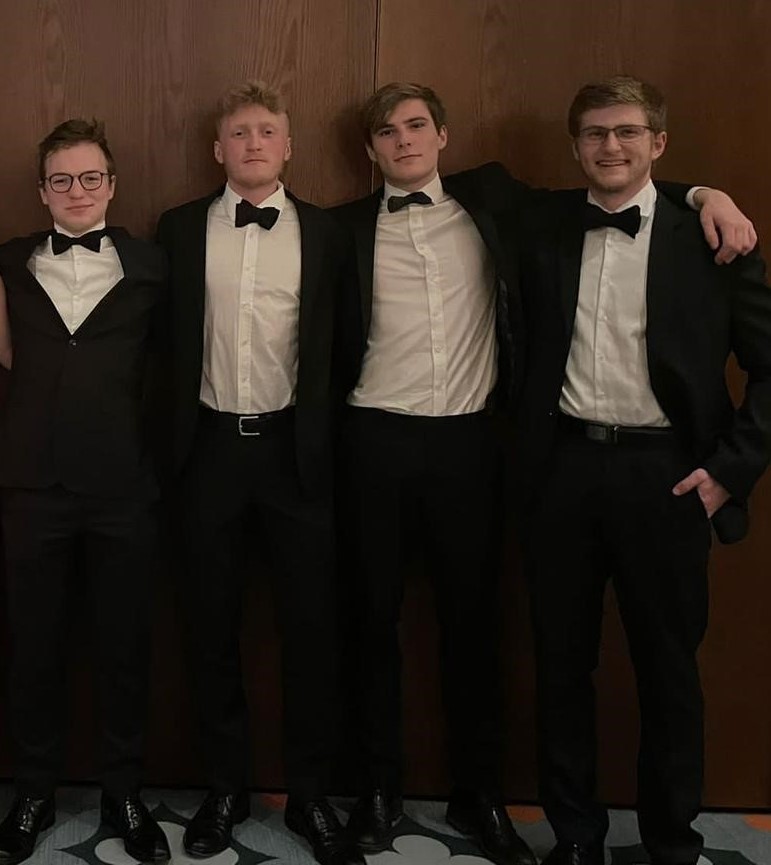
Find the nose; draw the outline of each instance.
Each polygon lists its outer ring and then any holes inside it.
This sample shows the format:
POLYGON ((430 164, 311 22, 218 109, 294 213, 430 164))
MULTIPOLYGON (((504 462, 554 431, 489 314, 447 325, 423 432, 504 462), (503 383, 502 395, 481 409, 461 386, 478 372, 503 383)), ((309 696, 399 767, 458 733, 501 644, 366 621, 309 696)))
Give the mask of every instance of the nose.
POLYGON ((410 145, 411 143, 411 138, 410 134, 408 130, 402 130, 397 132, 397 147, 401 149, 410 145))
POLYGON ((603 142, 603 146, 605 150, 616 151, 621 148, 621 143, 614 130, 607 130, 605 138, 603 142))
POLYGON ((69 197, 74 198, 79 198, 83 197, 86 193, 79 179, 80 178, 75 177, 69 191, 69 197))

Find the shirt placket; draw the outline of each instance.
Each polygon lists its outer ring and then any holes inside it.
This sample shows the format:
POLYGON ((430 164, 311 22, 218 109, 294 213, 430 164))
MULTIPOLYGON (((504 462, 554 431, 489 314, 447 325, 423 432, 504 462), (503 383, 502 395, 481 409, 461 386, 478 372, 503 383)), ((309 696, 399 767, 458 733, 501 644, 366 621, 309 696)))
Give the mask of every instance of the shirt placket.
POLYGON ((72 257, 73 275, 71 295, 71 311, 69 325, 71 332, 75 331, 81 322, 82 309, 81 270, 80 252, 76 246, 72 246, 70 250, 72 257))
POLYGON ((429 329, 432 367, 432 414, 439 415, 446 413, 447 403, 447 353, 445 319, 438 261, 427 241, 422 210, 416 207, 411 207, 409 215, 409 222, 412 240, 416 251, 423 259, 429 317, 429 329))
POLYGON ((248 227, 244 244, 239 292, 237 351, 237 402, 239 414, 246 414, 249 409, 251 394, 251 380, 252 332, 254 320, 253 308, 256 285, 256 267, 259 244, 259 233, 255 225, 248 227))
POLYGON ((608 328, 608 302, 612 287, 613 233, 604 228, 603 253, 600 267, 595 316, 594 377, 594 399, 596 416, 601 416, 604 411, 607 401, 607 378, 609 337, 608 328))

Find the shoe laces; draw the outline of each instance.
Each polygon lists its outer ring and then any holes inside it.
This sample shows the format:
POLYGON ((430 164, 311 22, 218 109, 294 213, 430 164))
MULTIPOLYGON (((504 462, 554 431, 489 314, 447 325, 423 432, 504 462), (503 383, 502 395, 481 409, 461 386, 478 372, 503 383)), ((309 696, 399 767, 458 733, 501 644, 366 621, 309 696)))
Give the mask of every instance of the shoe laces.
POLYGON ((25 796, 21 801, 19 806, 17 824, 20 830, 28 833, 32 831, 36 820, 42 808, 42 800, 36 800, 25 796))
POLYGON ((126 822, 131 829, 136 828, 141 822, 142 816, 139 802, 131 797, 127 797, 123 804, 126 822))

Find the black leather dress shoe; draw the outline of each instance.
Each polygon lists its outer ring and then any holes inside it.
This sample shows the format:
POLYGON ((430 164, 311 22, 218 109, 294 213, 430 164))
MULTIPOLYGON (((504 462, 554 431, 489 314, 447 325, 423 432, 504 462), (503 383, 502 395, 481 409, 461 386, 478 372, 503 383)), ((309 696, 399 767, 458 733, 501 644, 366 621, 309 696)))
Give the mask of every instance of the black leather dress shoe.
POLYGON ((342 827, 334 811, 327 801, 322 799, 299 802, 290 798, 285 809, 285 824, 289 829, 305 838, 311 845, 315 859, 322 865, 366 865, 363 856, 342 827))
POLYGON ((352 810, 346 829, 349 838, 365 853, 376 853, 389 849, 397 832, 398 826, 403 817, 401 796, 390 796, 380 789, 376 789, 371 793, 360 798, 352 810))
POLYGON ((14 865, 28 858, 33 852, 39 833, 53 824, 55 817, 54 801, 52 797, 40 799, 35 799, 25 796, 17 796, 13 802, 10 811, 0 826, 0 865, 14 865))
POLYGON ((559 842, 552 850, 543 861, 542 865, 604 865, 604 856, 603 845, 599 843, 587 845, 582 845, 571 843, 559 842))
POLYGON ((463 790, 456 790, 450 798, 446 814, 446 822, 459 832, 473 839, 487 858, 498 865, 537 865, 537 860, 522 838, 515 831, 504 805, 499 801, 485 795, 463 790))
POLYGON ((126 853, 141 862, 164 862, 170 859, 170 849, 164 833, 137 795, 129 795, 121 799, 117 799, 103 792, 101 803, 101 813, 103 822, 110 826, 123 839, 126 853))
POLYGON ((183 838, 183 846, 188 855, 195 858, 204 858, 216 855, 230 846, 233 826, 242 822, 249 816, 250 810, 249 794, 244 790, 236 794, 217 794, 210 792, 186 828, 183 838))

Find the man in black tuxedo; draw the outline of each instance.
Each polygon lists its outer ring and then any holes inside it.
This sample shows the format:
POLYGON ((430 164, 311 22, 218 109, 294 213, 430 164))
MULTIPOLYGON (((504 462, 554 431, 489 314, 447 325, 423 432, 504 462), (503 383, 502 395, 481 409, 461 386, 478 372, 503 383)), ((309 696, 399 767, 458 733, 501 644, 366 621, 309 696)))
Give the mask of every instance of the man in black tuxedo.
POLYGON ((501 455, 487 408, 494 390, 502 404, 510 401, 514 386, 520 340, 513 273, 498 239, 495 218, 528 194, 526 187, 511 180, 501 166, 489 165, 439 180, 438 157, 447 140, 443 106, 432 89, 410 84, 391 84, 378 90, 362 110, 369 154, 385 176, 385 190, 336 209, 336 215, 354 231, 360 288, 358 302, 350 304, 346 326, 339 338, 350 391, 340 447, 344 470, 344 542, 353 554, 351 568, 360 653, 359 695, 365 763, 361 797, 352 813, 348 828, 366 853, 388 848, 401 820, 401 664, 397 633, 403 583, 403 540, 409 520, 432 561, 441 633, 442 682, 447 715, 450 758, 456 785, 446 817, 455 828, 477 838, 487 856, 500 863, 535 864, 531 853, 515 832, 502 803, 499 774, 502 751, 502 719, 496 622, 496 542, 499 535, 501 455))
POLYGON ((291 153, 288 115, 280 93, 260 82, 250 82, 227 93, 219 104, 214 154, 227 176, 227 185, 212 194, 164 213, 159 222, 158 239, 169 255, 171 271, 172 462, 179 479, 196 694, 210 792, 185 832, 184 847, 191 856, 212 857, 228 845, 233 825, 248 816, 248 718, 241 678, 239 640, 242 587, 235 552, 247 512, 254 511, 262 524, 258 542, 272 554, 276 577, 274 589, 281 638, 284 699, 284 759, 289 798, 284 820, 309 841, 322 865, 345 865, 363 860, 348 844, 336 816, 326 799, 335 730, 337 695, 336 615, 333 588, 333 526, 331 500, 332 339, 336 299, 344 273, 345 247, 339 227, 329 215, 291 195, 278 179, 291 153))
POLYGON ((163 251, 116 228, 105 229, 106 210, 115 190, 115 167, 101 124, 72 119, 57 126, 39 145, 39 191, 53 218, 54 230, 12 240, 1 246, 0 355, 11 376, 0 432, 0 480, 12 656, 10 664, 10 713, 16 746, 16 798, 0 829, 0 864, 11 865, 31 856, 38 833, 54 822, 54 790, 63 750, 61 723, 66 694, 63 662, 74 562, 80 563, 93 607, 103 721, 102 816, 123 837, 128 854, 143 861, 168 860, 170 853, 164 834, 139 799, 149 637, 148 604, 156 556, 156 485, 151 467, 146 424, 150 344, 166 285, 163 251))
POLYGON ((696 214, 676 209, 651 184, 651 168, 666 148, 665 105, 657 89, 631 78, 619 77, 580 89, 568 114, 574 150, 590 188, 567 195, 520 227, 524 316, 529 340, 519 422, 524 539, 536 644, 541 799, 559 842, 545 861, 550 865, 602 865, 608 812, 595 800, 595 728, 592 674, 597 665, 606 581, 612 578, 636 676, 641 710, 641 737, 638 767, 638 808, 641 837, 655 865, 696 865, 703 839, 690 825, 699 811, 703 760, 702 700, 696 656, 707 622, 707 564, 712 525, 722 542, 738 541, 747 531, 747 497, 768 462, 771 427, 771 295, 764 283, 764 265, 756 253, 719 268, 703 240, 696 214), (743 402, 734 410, 725 382, 725 364, 731 351, 748 374, 743 402))
POLYGON ((451 767, 456 785, 449 802, 446 819, 453 827, 475 839, 487 857, 501 865, 531 865, 535 858, 513 829, 501 796, 502 722, 497 629, 497 552, 500 535, 502 459, 490 409, 512 406, 521 374, 523 345, 516 257, 501 245, 498 224, 551 196, 512 179, 502 166, 492 163, 440 179, 437 161, 447 142, 444 106, 431 88, 395 82, 376 91, 362 111, 367 152, 386 178, 383 190, 334 210, 355 236, 360 295, 348 305, 347 321, 338 339, 349 392, 340 448, 344 480, 342 542, 352 555, 351 572, 359 630, 361 719, 366 775, 348 827, 366 853, 388 848, 401 820, 401 662, 397 631, 403 587, 402 550, 407 528, 419 538, 434 576, 441 637, 441 670, 451 767))

